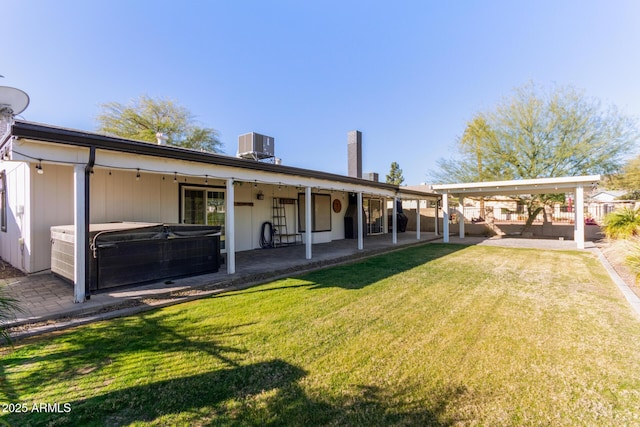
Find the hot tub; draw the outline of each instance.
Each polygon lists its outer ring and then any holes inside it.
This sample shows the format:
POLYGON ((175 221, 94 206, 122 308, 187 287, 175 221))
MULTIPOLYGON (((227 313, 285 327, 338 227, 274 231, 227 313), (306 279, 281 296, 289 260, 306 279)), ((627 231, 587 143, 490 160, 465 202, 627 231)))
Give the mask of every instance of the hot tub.
MULTIPOLYGON (((90 224, 89 235, 91 251, 88 255, 90 281, 88 285, 89 290, 98 290, 198 274, 218 272, 220 264, 220 227, 214 226, 179 224, 135 223, 123 223, 90 224)), ((74 225, 51 226, 51 239, 52 245, 51 268, 52 272, 73 282, 74 246, 74 225)))

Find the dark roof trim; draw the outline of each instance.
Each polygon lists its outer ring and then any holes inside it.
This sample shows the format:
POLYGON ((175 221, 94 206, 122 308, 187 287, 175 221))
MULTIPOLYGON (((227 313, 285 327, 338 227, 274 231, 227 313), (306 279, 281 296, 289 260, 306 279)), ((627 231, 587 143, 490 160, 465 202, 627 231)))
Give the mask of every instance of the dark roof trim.
MULTIPOLYGON (((12 134, 17 137, 83 147, 95 147, 99 149, 142 155, 203 163, 209 164, 301 176, 306 177, 332 180, 357 184, 373 184, 369 181, 304 169, 287 166, 264 163, 217 154, 199 152, 171 146, 162 146, 149 143, 108 136, 87 132, 49 126, 30 122, 16 121, 12 128, 12 134)), ((385 184, 378 187, 392 190, 396 187, 385 184)))
POLYGON ((361 185, 387 190, 398 191, 406 194, 423 195, 423 193, 411 191, 403 191, 401 187, 391 184, 375 182, 357 178, 288 166, 257 162, 252 160, 232 157, 224 155, 194 151, 177 147, 156 145, 151 143, 136 141, 89 132, 63 128, 26 121, 15 121, 12 126, 12 135, 16 137, 82 147, 93 147, 106 150, 142 155, 203 163, 213 165, 232 167, 318 179, 361 185))

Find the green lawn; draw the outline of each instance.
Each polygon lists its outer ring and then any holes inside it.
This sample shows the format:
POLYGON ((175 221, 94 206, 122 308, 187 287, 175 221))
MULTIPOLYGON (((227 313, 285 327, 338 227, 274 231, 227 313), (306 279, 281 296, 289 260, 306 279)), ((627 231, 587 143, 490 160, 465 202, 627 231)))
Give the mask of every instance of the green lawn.
POLYGON ((27 414, 5 414, 0 420, 15 426, 40 425, 389 425, 554 425, 605 426, 640 425, 640 323, 594 256, 583 252, 559 252, 429 244, 244 290, 129 317, 103 322, 19 344, 3 353, 0 397, 4 410, 17 409, 5 403, 24 404, 27 414), (43 403, 60 413, 32 412, 33 405, 43 403))

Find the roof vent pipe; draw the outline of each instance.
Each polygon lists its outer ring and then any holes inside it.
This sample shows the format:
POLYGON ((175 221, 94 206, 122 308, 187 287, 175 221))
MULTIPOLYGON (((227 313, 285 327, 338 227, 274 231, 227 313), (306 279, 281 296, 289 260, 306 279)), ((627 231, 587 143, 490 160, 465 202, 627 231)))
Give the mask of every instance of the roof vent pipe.
POLYGON ((156 133, 157 143, 159 145, 166 145, 166 141, 168 140, 168 136, 161 132, 157 132, 159 133, 156 133))

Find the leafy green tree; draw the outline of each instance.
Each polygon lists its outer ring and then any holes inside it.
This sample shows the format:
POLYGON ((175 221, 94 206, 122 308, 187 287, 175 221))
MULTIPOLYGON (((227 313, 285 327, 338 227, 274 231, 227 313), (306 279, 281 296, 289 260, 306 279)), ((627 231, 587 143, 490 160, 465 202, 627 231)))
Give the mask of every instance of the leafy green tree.
MULTIPOLYGON (((478 114, 468 123, 466 128, 460 141, 461 149, 471 158, 475 157, 475 162, 476 170, 474 171, 476 179, 483 181, 486 174, 485 167, 483 160, 483 147, 493 143, 496 136, 483 114, 478 114)), ((484 198, 480 196, 480 216, 485 217, 485 209, 484 198)))
POLYGON ((99 124, 98 131, 120 137, 155 143, 157 142, 157 133, 163 133, 167 138, 167 145, 178 146, 206 152, 221 152, 222 144, 215 129, 198 126, 192 114, 185 108, 168 99, 156 99, 143 95, 126 105, 116 102, 102 104, 102 112, 97 118, 99 124))
POLYGON ((403 172, 400 168, 398 162, 392 162, 390 168, 390 172, 386 176, 386 183, 400 185, 404 182, 403 172))
POLYGON ((440 161, 440 170, 433 175, 440 182, 482 181, 512 179, 525 179, 602 173, 606 174, 619 171, 625 157, 638 141, 638 131, 635 119, 625 116, 613 107, 603 109, 599 101, 585 97, 583 93, 571 87, 560 87, 549 90, 538 89, 534 84, 528 84, 516 90, 512 96, 503 100, 494 109, 477 114, 467 125, 465 132, 457 143, 459 154, 457 159, 440 161))
MULTIPOLYGON (((638 139, 638 131, 635 119, 625 116, 614 107, 602 108, 600 102, 585 95, 572 87, 556 87, 549 90, 541 89, 531 83, 515 90, 512 96, 504 99, 493 109, 476 114, 457 143, 458 158, 438 161, 439 170, 432 174, 435 182, 474 182, 519 179, 527 179, 595 174, 609 174, 620 170, 624 157, 635 145, 638 139)), ((537 195, 523 200, 529 207, 529 224, 541 210, 546 202, 558 199, 555 195, 537 195)))
POLYGON ((627 194, 623 197, 626 199, 640 199, 640 155, 627 162, 620 174, 614 175, 610 181, 610 186, 616 189, 627 190, 627 194))

